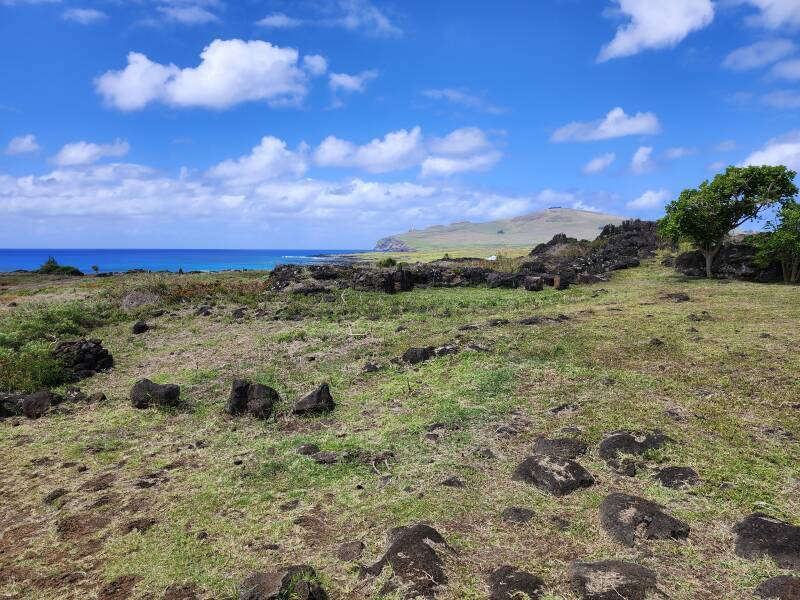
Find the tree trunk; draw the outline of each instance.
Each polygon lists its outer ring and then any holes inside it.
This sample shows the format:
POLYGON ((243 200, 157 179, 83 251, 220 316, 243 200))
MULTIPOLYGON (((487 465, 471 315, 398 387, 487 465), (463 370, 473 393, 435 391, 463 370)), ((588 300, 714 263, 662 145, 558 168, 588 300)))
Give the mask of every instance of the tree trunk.
POLYGON ((790 282, 793 283, 800 283, 800 259, 796 259, 794 262, 790 282))
POLYGON ((710 248, 704 249, 700 249, 705 258, 706 268, 706 278, 713 278, 712 266, 715 259, 722 247, 723 242, 719 242, 719 243, 710 248))

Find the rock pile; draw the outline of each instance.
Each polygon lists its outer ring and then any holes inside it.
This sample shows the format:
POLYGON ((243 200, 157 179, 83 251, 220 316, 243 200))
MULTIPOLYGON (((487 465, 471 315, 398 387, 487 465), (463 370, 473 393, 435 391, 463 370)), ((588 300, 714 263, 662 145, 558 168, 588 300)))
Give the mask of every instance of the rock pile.
MULTIPOLYGON (((757 248, 746 239, 738 241, 731 240, 724 243, 713 264, 712 273, 718 277, 751 281, 764 283, 784 281, 780 264, 776 262, 764 267, 756 264, 757 248)), ((682 274, 690 276, 705 277, 706 273, 704 255, 699 251, 688 251, 675 258, 669 258, 664 261, 665 266, 672 266, 682 274)))
POLYGON ((57 345, 53 352, 53 357, 62 364, 65 370, 70 373, 78 380, 90 377, 99 372, 113 368, 114 362, 112 355, 102 346, 102 342, 96 339, 88 340, 81 340, 63 342, 57 345))

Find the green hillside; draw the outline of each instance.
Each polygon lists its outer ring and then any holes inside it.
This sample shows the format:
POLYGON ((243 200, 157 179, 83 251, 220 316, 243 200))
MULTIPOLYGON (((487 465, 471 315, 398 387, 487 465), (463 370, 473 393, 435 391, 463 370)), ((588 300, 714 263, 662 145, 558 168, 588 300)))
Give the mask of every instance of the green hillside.
POLYGON ((465 247, 485 248, 528 247, 550 240, 556 233, 565 233, 569 236, 581 239, 594 239, 605 224, 617 224, 623 221, 625 217, 594 212, 562 208, 553 208, 510 219, 479 223, 464 221, 445 226, 439 225, 390 236, 379 241, 376 246, 376 250, 387 249, 392 242, 402 242, 409 248, 417 251, 460 248, 465 247))

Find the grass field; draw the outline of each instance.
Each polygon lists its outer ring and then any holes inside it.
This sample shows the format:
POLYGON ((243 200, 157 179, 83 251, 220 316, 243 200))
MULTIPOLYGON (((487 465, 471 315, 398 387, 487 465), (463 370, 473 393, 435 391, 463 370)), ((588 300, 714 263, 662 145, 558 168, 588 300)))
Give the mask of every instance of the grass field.
POLYGON ((687 279, 655 263, 616 274, 609 283, 538 293, 497 289, 429 289, 394 295, 345 291, 332 301, 263 295, 259 273, 160 277, 133 275, 84 280, 0 278, 0 334, 49 343, 67 335, 51 325, 54 304, 103 318, 74 328, 102 341, 115 357, 116 369, 82 382, 85 392, 105 392, 105 403, 70 405, 37 420, 5 419, 0 430, 0 598, 162 598, 177 586, 193 586, 197 598, 234 599, 246 574, 278 565, 305 563, 314 566, 332 599, 396 598, 378 593, 386 577, 362 579, 355 565, 336 558, 339 543, 361 539, 367 547, 361 562, 369 565, 382 555, 389 528, 423 521, 434 526, 454 549, 445 557, 449 583, 441 599, 486 598, 486 572, 505 563, 543 577, 550 600, 575 598, 566 576, 569 561, 614 558, 637 562, 655 571, 663 596, 677 600, 752 598, 752 589, 768 576, 786 573, 769 560, 750 561, 735 556, 731 527, 754 510, 800 524, 800 290, 796 287, 687 279), (596 478, 592 487, 558 498, 510 478, 539 435, 556 436, 565 428, 577 428, 590 453, 578 461, 596 478), (611 540, 599 525, 597 507, 606 495, 617 490, 657 501, 692 527, 688 541, 645 541, 630 549, 611 540), (611 430, 663 430, 677 442, 646 455, 647 466, 634 478, 616 474, 597 454, 597 445, 611 430), (242 377, 273 386, 283 398, 277 417, 267 422, 225 416, 222 410, 233 379, 242 377), (127 397, 132 384, 140 378, 180 384, 184 406, 174 410, 134 410, 127 397), (338 407, 327 417, 303 419, 288 413, 291 400, 327 381, 338 407), (390 461, 320 465, 295 450, 302 443, 315 443, 324 451, 392 452, 390 461), (453 343, 482 346, 411 367, 391 362, 409 347, 453 343), (667 490, 651 478, 655 468, 668 465, 691 466, 702 482, 689 490, 667 490), (150 289, 161 303, 126 311, 117 306, 122 293, 132 289, 150 289), (511 506, 532 508, 536 516, 524 526, 501 522, 500 513, 511 506), (243 305, 266 310, 267 318, 232 320, 231 310, 243 305), (525 326, 518 319, 561 314, 570 320, 525 326), (144 335, 132 336, 131 324, 143 316, 153 328, 144 335), (685 291, 691 301, 676 304, 661 295, 685 291), (194 316, 200 303, 214 303, 211 317, 194 316), (463 489, 439 485, 451 475, 464 481, 463 489), (42 499, 60 487, 65 493, 48 505, 42 499), (368 359, 381 367, 376 373, 361 372, 368 359), (549 412, 562 404, 575 404, 575 411, 549 412), (511 425, 518 435, 497 434, 503 425, 511 425), (508 324, 489 326, 488 319, 509 319, 508 324), (157 307, 168 311, 162 317, 148 317, 157 307), (688 320, 706 310, 711 320, 688 320))

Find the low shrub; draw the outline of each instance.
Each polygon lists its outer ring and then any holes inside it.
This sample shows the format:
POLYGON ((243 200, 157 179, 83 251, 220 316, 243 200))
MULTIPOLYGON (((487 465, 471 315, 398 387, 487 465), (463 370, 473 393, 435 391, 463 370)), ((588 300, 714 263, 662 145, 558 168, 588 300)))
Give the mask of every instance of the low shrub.
POLYGON ((50 274, 72 276, 82 276, 85 274, 75 267, 64 265, 60 265, 52 255, 51 257, 34 272, 41 274, 50 274))

